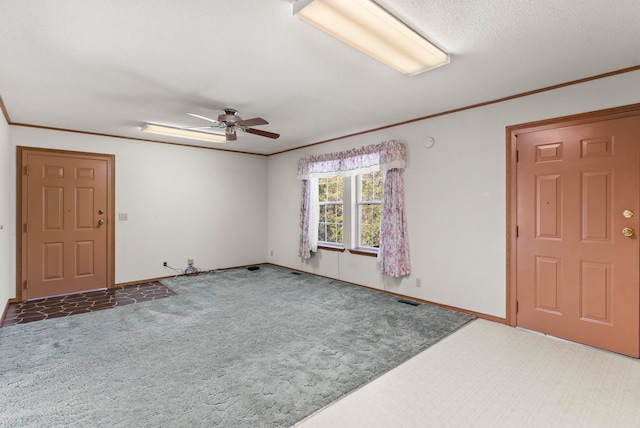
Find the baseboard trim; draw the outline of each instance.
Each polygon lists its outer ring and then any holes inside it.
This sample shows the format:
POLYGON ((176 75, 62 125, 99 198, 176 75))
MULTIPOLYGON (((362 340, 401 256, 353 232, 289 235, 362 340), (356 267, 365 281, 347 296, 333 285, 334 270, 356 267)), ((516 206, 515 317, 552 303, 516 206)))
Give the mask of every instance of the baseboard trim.
MULTIPOLYGON (((116 283, 113 287, 122 287, 136 285, 153 282, 158 282, 167 279, 184 276, 195 276, 193 275, 187 275, 183 273, 179 273, 181 274, 176 274, 160 277, 133 281, 120 283, 116 283)), ((270 264, 265 262, 260 262, 260 263, 244 265, 213 269, 209 270, 203 270, 199 271, 196 275, 202 274, 213 273, 220 271, 223 271, 241 268, 246 268, 252 266, 257 266, 259 265, 270 264)))
MULTIPOLYGON (((200 273, 213 273, 218 271, 222 271, 252 266, 263 265, 270 265, 302 273, 315 275, 319 277, 325 278, 342 282, 352 285, 395 296, 396 297, 403 298, 426 304, 428 304, 472 315, 482 319, 503 324, 507 324, 506 319, 461 308, 425 300, 402 294, 376 288, 322 275, 268 262, 259 263, 201 271, 200 273)), ((115 284, 115 287, 122 287, 160 281, 178 276, 184 276, 184 274, 180 274, 141 280, 139 280, 115 284)), ((0 326, 4 321, 9 304, 19 302, 19 299, 9 299, 0 318, 0 326)))
MULTIPOLYGON (((158 282, 165 279, 171 278, 177 276, 175 275, 171 275, 169 276, 161 277, 148 279, 144 280, 138 280, 129 282, 119 283, 114 284, 114 288, 121 287, 125 287, 138 285, 148 283, 154 282, 158 282)), ((182 277, 183 274, 178 275, 182 277)))
POLYGON ((397 297, 411 300, 425 304, 428 304, 472 315, 478 318, 502 324, 506 324, 506 318, 502 318, 453 306, 447 305, 418 298, 372 287, 359 284, 311 272, 304 271, 286 266, 280 265, 273 263, 264 263, 271 265, 307 274, 315 275, 320 277, 338 281, 387 294, 397 297))

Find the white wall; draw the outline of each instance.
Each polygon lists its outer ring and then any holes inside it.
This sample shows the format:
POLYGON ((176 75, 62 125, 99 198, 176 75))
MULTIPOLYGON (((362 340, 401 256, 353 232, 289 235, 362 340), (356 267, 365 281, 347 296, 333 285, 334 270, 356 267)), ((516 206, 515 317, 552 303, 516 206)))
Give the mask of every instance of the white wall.
POLYGON ((269 157, 265 157, 7 125, 4 119, 0 120, 0 202, 0 296, 0 309, 15 293, 15 146, 24 146, 116 154, 116 211, 129 213, 129 222, 116 221, 116 283, 123 283, 170 275, 171 271, 161 266, 163 261, 180 268, 186 267, 186 257, 192 257, 201 269, 210 269, 258 263, 265 261, 355 283, 500 317, 505 317, 506 282, 505 243, 505 126, 640 102, 640 72, 634 72, 530 96, 269 157), (343 150, 379 142, 395 138, 407 146, 408 164, 405 174, 405 193, 412 262, 412 275, 399 279, 382 277, 375 258, 320 250, 308 263, 298 259, 300 184, 295 178, 297 161, 301 156, 343 150), (421 144, 426 135, 436 138, 435 147, 427 150, 421 144), (416 288, 416 279, 421 279, 422 287, 416 288))
MULTIPOLYGON (((4 207, 7 203, 15 210, 15 146, 26 146, 111 154, 115 155, 116 192, 115 283, 123 283, 173 275, 174 272, 161 266, 165 260, 171 266, 182 268, 187 267, 187 258, 194 258, 196 267, 205 270, 259 263, 266 261, 266 225, 267 187, 265 181, 267 159, 262 156, 250 155, 188 147, 15 126, 10 126, 9 135, 11 154, 6 162, 11 171, 10 195, 1 198, 4 207), (128 221, 117 221, 118 213, 128 213, 128 221)), ((7 292, 3 283, 1 293, 7 292)))
POLYGON ((14 168, 11 153, 11 148, 9 142, 9 127, 3 115, 0 113, 0 317, 4 312, 8 299, 15 297, 15 223, 12 208, 15 203, 12 204, 10 199, 11 189, 11 172, 14 168))
POLYGON ((506 317, 506 153, 505 127, 511 125, 631 104, 640 103, 640 71, 625 74, 487 106, 311 147, 270 157, 268 164, 269 203, 268 208, 268 260, 273 263, 322 275, 498 317, 506 317), (376 258, 321 250, 306 263, 297 258, 299 227, 300 182, 296 181, 297 160, 302 156, 343 150, 376 143, 395 138, 406 145, 408 165, 404 175, 406 211, 410 239, 412 274, 401 279, 384 278, 380 273, 376 258), (426 149, 421 144, 426 136, 433 136, 436 141, 434 148, 426 149), (415 285, 418 278, 423 282, 420 288, 415 285))

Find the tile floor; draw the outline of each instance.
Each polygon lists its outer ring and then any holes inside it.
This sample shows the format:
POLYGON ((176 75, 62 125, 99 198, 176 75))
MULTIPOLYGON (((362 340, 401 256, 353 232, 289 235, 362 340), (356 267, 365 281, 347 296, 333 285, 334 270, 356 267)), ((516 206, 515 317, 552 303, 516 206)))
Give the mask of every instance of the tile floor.
POLYGON ((177 293, 158 282, 140 284, 114 288, 113 289, 53 297, 13 304, 9 305, 2 327, 6 326, 84 313, 96 311, 168 297, 177 293))
POLYGON ((640 360, 553 338, 484 320, 476 320, 410 360, 299 423, 296 428, 321 428, 470 427, 613 428, 640 428, 640 360))

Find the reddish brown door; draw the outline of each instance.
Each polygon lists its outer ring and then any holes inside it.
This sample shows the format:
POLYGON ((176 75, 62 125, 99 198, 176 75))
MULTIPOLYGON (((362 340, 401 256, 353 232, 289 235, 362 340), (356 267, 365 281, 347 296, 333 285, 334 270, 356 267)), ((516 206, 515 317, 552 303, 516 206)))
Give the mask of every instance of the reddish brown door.
POLYGON ((107 261, 108 161, 90 156, 71 156, 67 154, 50 154, 28 153, 23 184, 26 188, 26 295, 28 299, 103 288, 107 287, 107 261))
POLYGON ((640 117, 636 116, 521 134, 517 135, 517 223, 518 227, 517 250, 517 326, 624 354, 638 357, 640 338, 639 248, 640 136, 640 117))

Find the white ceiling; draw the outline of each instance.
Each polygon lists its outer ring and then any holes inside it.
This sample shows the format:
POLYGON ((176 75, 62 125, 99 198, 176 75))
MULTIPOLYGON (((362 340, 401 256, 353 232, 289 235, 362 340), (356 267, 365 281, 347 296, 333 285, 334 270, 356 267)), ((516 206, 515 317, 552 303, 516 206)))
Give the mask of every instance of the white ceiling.
POLYGON ((0 5, 0 95, 13 123, 197 145, 193 141, 149 136, 139 130, 145 121, 177 126, 203 126, 203 122, 186 115, 187 111, 215 118, 225 106, 237 109, 244 118, 263 117, 271 123, 257 128, 282 134, 278 140, 240 133, 237 141, 221 145, 201 143, 229 150, 268 154, 349 134, 620 69, 640 65, 640 0, 377 0, 380 4, 451 55, 451 64, 410 78, 335 40, 292 15, 292 0, 1 0, 0 5))

